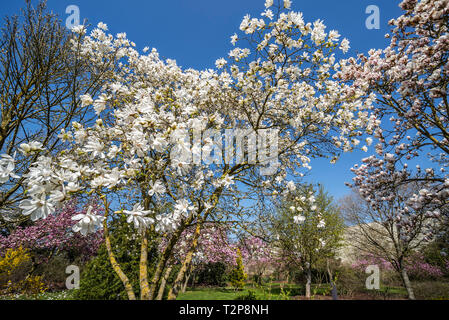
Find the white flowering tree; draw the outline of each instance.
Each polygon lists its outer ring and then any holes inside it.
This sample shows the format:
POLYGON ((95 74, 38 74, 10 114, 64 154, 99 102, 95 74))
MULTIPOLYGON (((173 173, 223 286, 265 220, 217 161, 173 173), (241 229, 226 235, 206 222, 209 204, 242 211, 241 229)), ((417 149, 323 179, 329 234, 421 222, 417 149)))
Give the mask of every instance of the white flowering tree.
POLYGON ((115 217, 125 214, 136 229, 136 241, 141 241, 140 278, 140 299, 155 299, 159 285, 183 231, 190 225, 195 225, 190 247, 183 257, 182 264, 167 298, 175 299, 194 255, 205 220, 214 218, 218 204, 231 202, 242 192, 250 193, 265 188, 286 194, 291 186, 285 177, 308 169, 311 156, 337 157, 340 152, 350 150, 357 144, 353 138, 374 130, 379 122, 370 113, 371 101, 358 99, 363 93, 331 78, 340 66, 335 56, 336 50, 348 50, 348 42, 335 31, 326 32, 322 22, 305 23, 301 14, 290 10, 290 1, 285 1, 276 7, 268 0, 260 18, 245 17, 240 27, 241 34, 231 36, 232 43, 247 42, 248 48, 237 47, 230 52, 228 59, 218 59, 216 70, 183 70, 172 60, 161 60, 156 50, 145 48, 142 54, 135 49, 135 44, 127 39, 125 34, 107 35, 107 26, 102 23, 87 36, 82 25, 73 30, 84 36, 77 44, 94 66, 105 61, 117 60, 117 69, 97 97, 82 95, 83 104, 91 106, 97 115, 96 124, 89 126, 74 122, 71 131, 64 132, 65 148, 57 155, 41 155, 27 176, 27 199, 20 204, 26 214, 35 219, 45 218, 70 197, 95 194, 104 202, 104 216, 92 210, 77 218, 78 222, 74 230, 86 234, 102 228, 112 267, 123 282, 130 300, 137 298, 110 245, 108 222, 115 217), (159 241, 164 236, 167 242, 157 262, 154 275, 148 279, 148 241, 159 241), (231 140, 223 147, 222 132, 236 134, 231 140), (234 161, 234 143, 238 153, 234 161), (239 149, 239 139, 244 141, 239 149))
MULTIPOLYGON (((310 298, 311 294, 312 274, 312 269, 318 267, 319 262, 328 264, 328 259, 334 257, 341 243, 344 224, 338 207, 333 203, 333 199, 325 191, 321 185, 317 191, 312 185, 300 186, 286 199, 277 205, 277 211, 271 219, 271 232, 280 250, 280 254, 286 261, 290 265, 303 270, 305 275, 306 298, 310 298)), ((329 276, 331 276, 330 270, 328 265, 329 276)))

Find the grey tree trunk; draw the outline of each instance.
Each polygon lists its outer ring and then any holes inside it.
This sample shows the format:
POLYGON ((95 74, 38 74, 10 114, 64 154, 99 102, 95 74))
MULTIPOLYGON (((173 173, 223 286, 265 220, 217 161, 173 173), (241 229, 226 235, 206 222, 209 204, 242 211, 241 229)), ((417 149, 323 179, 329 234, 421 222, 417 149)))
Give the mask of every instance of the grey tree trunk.
POLYGON ((185 292, 187 288, 190 277, 191 276, 190 273, 188 273, 185 278, 185 281, 183 285, 182 286, 181 293, 185 293, 185 292))
POLYGON ((166 270, 164 275, 162 279, 161 278, 161 283, 159 289, 156 299, 157 300, 162 300, 166 285, 166 282, 171 272, 172 268, 172 266, 169 266, 166 270))
POLYGON ((311 277, 312 279, 311 273, 311 269, 309 266, 306 271, 306 298, 310 298, 311 296, 311 277))
POLYGON ((338 300, 338 292, 335 284, 333 280, 333 276, 329 266, 329 260, 327 260, 327 270, 330 281, 332 288, 332 292, 331 290, 332 295, 332 299, 334 300, 338 300))
POLYGON ((402 280, 405 287, 407 291, 409 299, 411 300, 415 300, 415 296, 407 272, 405 268, 402 268, 401 275, 402 280))

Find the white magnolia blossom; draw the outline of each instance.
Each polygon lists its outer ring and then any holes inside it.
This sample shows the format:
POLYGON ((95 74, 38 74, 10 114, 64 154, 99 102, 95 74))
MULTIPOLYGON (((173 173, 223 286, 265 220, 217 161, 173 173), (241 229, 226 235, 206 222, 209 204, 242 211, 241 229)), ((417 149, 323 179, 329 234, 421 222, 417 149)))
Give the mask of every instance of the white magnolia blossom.
POLYGON ((296 190, 296 186, 294 182, 292 181, 290 181, 287 183, 287 187, 290 192, 292 192, 296 190))
POLYGON ((306 220, 305 216, 301 215, 297 215, 293 217, 295 223, 300 224, 301 224, 306 220))
POLYGON ((235 183, 233 179, 233 176, 227 175, 223 178, 222 183, 222 185, 225 187, 229 187, 231 185, 235 183))
POLYGON ((187 199, 182 199, 178 200, 175 206, 175 213, 179 215, 185 215, 190 211, 194 209, 194 206, 191 206, 189 203, 187 199))
POLYGON ((166 193, 166 189, 164 185, 161 181, 157 180, 153 183, 154 182, 150 182, 150 190, 148 191, 148 195, 152 196, 155 195, 162 195, 166 193))
POLYGON ((2 184, 8 181, 10 177, 13 178, 20 178, 19 176, 14 173, 15 167, 15 161, 14 156, 11 156, 7 154, 3 154, 1 155, 0 164, 0 183, 2 184))
POLYGON ((44 219, 48 217, 48 215, 53 214, 55 210, 54 206, 51 200, 55 199, 47 199, 45 193, 41 193, 40 197, 34 197, 22 201, 19 206, 23 210, 23 214, 27 216, 30 215, 32 221, 35 221, 39 219, 44 219))
POLYGON ((19 149, 23 154, 27 155, 30 153, 38 151, 43 150, 43 144, 37 141, 33 141, 29 143, 24 143, 20 144, 19 149))
POLYGON ((317 227, 320 228, 324 228, 326 225, 325 221, 321 219, 318 224, 317 227))
POLYGON ((154 219, 145 216, 152 212, 149 210, 144 210, 144 208, 138 203, 133 206, 132 210, 123 210, 124 213, 128 215, 127 220, 128 223, 133 223, 135 228, 141 230, 143 230, 147 228, 152 224, 154 223, 154 219))
POLYGON ((84 94, 86 95, 81 95, 80 98, 82 105, 82 107, 88 106, 93 104, 93 100, 91 96, 88 94, 84 94))
POLYGON ((103 222, 105 218, 104 216, 98 215, 93 214, 93 207, 89 206, 85 214, 78 214, 72 217, 72 220, 79 221, 71 228, 75 232, 79 232, 85 236, 90 233, 93 233, 103 228, 103 222))

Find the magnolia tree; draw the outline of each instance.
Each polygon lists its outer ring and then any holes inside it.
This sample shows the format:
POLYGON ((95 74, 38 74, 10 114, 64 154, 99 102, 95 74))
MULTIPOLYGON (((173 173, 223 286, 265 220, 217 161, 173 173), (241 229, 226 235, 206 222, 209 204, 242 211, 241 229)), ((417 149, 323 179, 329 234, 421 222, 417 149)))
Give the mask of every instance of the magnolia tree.
MULTIPOLYGON (((449 19, 449 2, 445 0, 404 0, 400 5, 405 14, 389 22, 393 27, 390 46, 383 50, 371 50, 367 56, 361 54, 357 60, 352 58, 343 63, 342 72, 338 75, 341 79, 353 81, 353 88, 364 90, 368 94, 375 93, 377 98, 376 113, 380 119, 388 116, 391 121, 391 127, 376 130, 375 137, 379 139, 376 149, 377 154, 364 159, 362 165, 352 169, 355 174, 354 183, 360 194, 375 210, 382 210, 383 220, 395 228, 402 242, 409 243, 420 233, 424 231, 426 240, 430 240, 439 226, 443 219, 447 219, 447 201, 449 193, 449 177, 447 173, 449 144, 447 91, 449 71, 448 53, 449 49, 448 23, 449 19), (417 165, 415 169, 410 167, 408 162, 415 160, 428 164, 424 166, 417 165), (427 221, 426 226, 434 226, 433 230, 423 230, 423 221, 427 221), (386 203, 389 208, 385 214, 382 208, 386 203), (411 189, 415 192, 410 193, 402 192, 411 189)), ((413 292, 409 290, 409 296, 413 299, 413 292)))
POLYGON ((278 245, 280 255, 291 265, 304 270, 306 283, 306 297, 310 298, 311 294, 312 268, 317 267, 319 263, 326 262, 331 283, 332 278, 328 260, 336 255, 337 251, 341 244, 343 229, 343 222, 338 207, 332 203, 332 198, 328 196, 322 187, 317 190, 312 186, 301 186, 295 193, 280 204, 276 213, 272 219, 272 233, 278 245))
MULTIPOLYGON (((402 280, 410 299, 415 299, 413 289, 409 277, 407 263, 415 251, 421 249, 429 240, 432 233, 432 226, 431 219, 426 215, 424 210, 409 210, 404 213, 406 206, 406 199, 419 188, 401 186, 388 195, 380 196, 376 194, 372 195, 369 202, 355 193, 345 198, 341 207, 348 221, 354 225, 347 234, 349 243, 361 253, 363 257, 371 257, 379 261, 385 261, 390 264, 402 280)), ((362 186, 365 181, 357 180, 362 186)))
MULTIPOLYGON (((376 146, 377 155, 366 158, 362 166, 354 171, 356 175, 355 184, 364 198, 374 205, 379 199, 388 201, 395 197, 394 191, 403 185, 418 182, 420 187, 405 200, 404 204, 397 212, 398 220, 408 219, 411 212, 420 212, 428 218, 447 219, 446 209, 449 192, 449 177, 446 172, 448 164, 449 146, 448 118, 449 106, 447 98, 449 73, 449 35, 448 31, 449 15, 449 2, 445 0, 404 0, 400 5, 405 14, 389 22, 393 27, 390 44, 385 50, 371 50, 367 56, 361 54, 357 60, 352 58, 344 62, 339 78, 353 81, 353 88, 364 90, 368 94, 375 93, 377 98, 376 113, 380 119, 389 117, 391 125, 375 132, 379 142, 376 146), (422 163, 415 168, 406 163, 414 160, 422 163)), ((414 223, 411 219, 404 236, 408 234, 414 223)))
POLYGON ((155 299, 161 280, 183 231, 191 224, 195 225, 190 247, 185 255, 168 298, 174 299, 194 255, 204 222, 213 217, 218 203, 231 201, 242 192, 250 193, 261 188, 284 193, 288 192, 286 176, 309 168, 310 158, 320 156, 336 157, 341 151, 351 150, 359 141, 354 138, 366 132, 372 133, 379 122, 370 114, 371 100, 362 99, 364 92, 332 79, 332 74, 339 70, 340 65, 335 56, 337 50, 348 51, 348 42, 335 31, 326 32, 323 22, 305 23, 301 14, 290 10, 290 0, 273 7, 272 1, 267 1, 265 10, 259 18, 245 17, 240 26, 241 33, 232 36, 231 44, 246 43, 248 47, 237 47, 230 51, 228 59, 218 59, 215 70, 183 70, 172 60, 161 60, 156 50, 145 48, 141 55, 123 33, 114 37, 107 33, 107 26, 101 22, 88 36, 83 25, 73 29, 83 37, 75 43, 94 66, 109 61, 118 61, 116 71, 110 75, 99 96, 82 95, 83 105, 92 106, 97 116, 96 123, 88 127, 74 121, 71 131, 64 132, 65 148, 57 155, 41 155, 26 177, 28 199, 20 205, 32 219, 45 219, 72 196, 82 194, 97 195, 102 201, 104 214, 92 207, 80 218, 74 229, 86 234, 102 228, 112 266, 124 285, 129 299, 137 298, 128 278, 121 268, 110 245, 108 227, 109 217, 126 214, 136 230, 136 241, 141 241, 140 285, 141 299, 155 299), (160 256, 153 276, 149 280, 147 250, 149 236, 160 240, 164 236, 169 240, 160 256))

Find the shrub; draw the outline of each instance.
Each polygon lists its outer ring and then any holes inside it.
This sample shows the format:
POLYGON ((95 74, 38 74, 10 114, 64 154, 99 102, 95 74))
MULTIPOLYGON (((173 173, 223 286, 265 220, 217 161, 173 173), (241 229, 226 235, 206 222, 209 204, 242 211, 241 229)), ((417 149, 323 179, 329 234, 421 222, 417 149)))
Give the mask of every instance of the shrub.
POLYGON ((424 282, 415 282, 413 285, 415 295, 417 299, 441 300, 449 300, 449 283, 445 282, 433 281, 428 281, 424 282))
POLYGON ((229 282, 230 280, 232 286, 237 289, 241 289, 244 287, 246 279, 247 279, 247 274, 245 273, 243 264, 242 259, 242 255, 240 249, 237 249, 237 253, 236 266, 234 269, 232 269, 229 275, 229 282))
POLYGON ((344 295, 350 297, 356 294, 356 293, 364 291, 365 287, 365 279, 362 274, 362 272, 357 269, 345 266, 340 266, 335 272, 336 279, 335 283, 339 295, 344 295))
POLYGON ((245 294, 237 296, 234 300, 258 300, 258 299, 254 291, 252 290, 247 290, 249 291, 245 294))
POLYGON ((201 266, 198 273, 196 283, 200 285, 218 286, 223 287, 226 285, 227 278, 226 267, 225 263, 219 262, 214 263, 208 263, 201 266))
POLYGON ((6 294, 18 293, 21 294, 33 294, 46 292, 47 288, 41 276, 30 275, 33 269, 32 266, 31 255, 28 249, 20 247, 16 249, 8 249, 5 254, 0 260, 0 291, 6 294))
POLYGON ((426 246, 425 250, 423 252, 423 256, 425 261, 430 264, 438 267, 445 275, 449 275, 449 259, 447 253, 449 245, 446 243, 442 243, 442 241, 435 241, 426 246))
MULTIPOLYGON (((31 269, 33 275, 38 275, 40 280, 46 283, 50 290, 60 290, 65 288, 65 280, 67 276, 65 272, 67 266, 74 264, 82 268, 84 264, 94 256, 99 246, 103 240, 101 231, 86 237, 79 234, 73 234, 72 227, 76 222, 71 218, 84 210, 77 206, 76 201, 72 201, 63 207, 55 214, 50 216, 45 220, 39 220, 35 222, 28 221, 25 226, 19 226, 11 232, 4 235, 0 235, 0 256, 5 254, 6 250, 23 248, 27 250, 27 260, 29 260, 28 273, 31 269)), ((21 279, 26 278, 23 275, 21 279)))
POLYGON ((441 269, 438 265, 434 265, 427 262, 426 261, 423 254, 419 253, 415 253, 407 259, 407 264, 406 268, 409 276, 411 280, 423 280, 436 279, 441 278, 444 274, 441 269))

